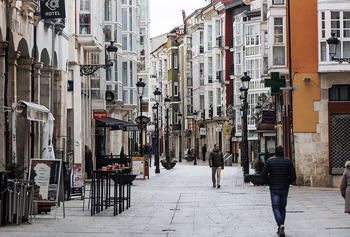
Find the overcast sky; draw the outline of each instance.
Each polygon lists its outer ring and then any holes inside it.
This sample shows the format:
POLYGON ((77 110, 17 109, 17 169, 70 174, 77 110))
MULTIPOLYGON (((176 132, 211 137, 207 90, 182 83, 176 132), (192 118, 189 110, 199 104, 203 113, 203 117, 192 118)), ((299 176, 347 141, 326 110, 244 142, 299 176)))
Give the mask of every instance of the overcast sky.
POLYGON ((150 0, 150 4, 151 32, 151 37, 157 36, 168 32, 175 27, 183 24, 182 14, 182 10, 185 9, 186 16, 190 15, 193 11, 206 5, 205 0, 150 0))

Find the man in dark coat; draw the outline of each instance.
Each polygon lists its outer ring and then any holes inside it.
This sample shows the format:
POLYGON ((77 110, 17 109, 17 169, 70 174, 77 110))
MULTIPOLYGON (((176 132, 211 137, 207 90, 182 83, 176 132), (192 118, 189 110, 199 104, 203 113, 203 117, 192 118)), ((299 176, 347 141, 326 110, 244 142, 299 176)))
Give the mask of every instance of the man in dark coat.
POLYGON ((224 164, 223 155, 221 151, 220 150, 219 144, 215 144, 214 147, 213 151, 210 153, 209 158, 209 165, 212 169, 212 177, 213 187, 221 188, 220 187, 220 181, 221 169, 224 169, 224 164), (216 175, 217 177, 217 183, 216 180, 216 175))
POLYGON ((262 176, 266 184, 268 184, 270 188, 270 193, 273 212, 278 226, 278 232, 279 236, 285 236, 285 226, 284 226, 286 214, 286 210, 287 200, 289 189, 289 185, 295 181, 296 177, 294 166, 292 162, 288 157, 284 157, 284 148, 281 146, 276 146, 276 156, 268 159, 263 169, 262 176))

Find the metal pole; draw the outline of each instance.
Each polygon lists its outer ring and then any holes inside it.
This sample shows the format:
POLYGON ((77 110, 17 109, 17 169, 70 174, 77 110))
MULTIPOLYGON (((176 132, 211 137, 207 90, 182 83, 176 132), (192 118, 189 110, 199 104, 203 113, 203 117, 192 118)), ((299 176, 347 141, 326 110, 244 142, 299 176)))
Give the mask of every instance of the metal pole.
POLYGON ((54 75, 55 67, 54 69, 55 61, 55 55, 54 57, 55 49, 55 22, 53 22, 52 25, 52 58, 51 62, 52 66, 51 77, 51 101, 50 106, 51 106, 50 110, 53 116, 54 116, 54 75))
POLYGON ((244 106, 243 111, 243 155, 243 163, 244 175, 249 174, 249 169, 248 152, 248 138, 247 119, 247 108, 248 110, 247 96, 248 92, 245 92, 244 106))
POLYGON ((143 156, 143 137, 142 139, 143 133, 143 126, 142 111, 142 96, 138 97, 140 98, 140 117, 141 123, 140 136, 139 141, 140 139, 140 148, 141 156, 143 156))
POLYGON ((166 112, 166 155, 167 169, 170 169, 170 164, 169 147, 169 110, 167 107, 166 112))
POLYGON ((194 154, 195 152, 194 157, 194 165, 197 165, 197 132, 196 119, 194 119, 195 123, 195 135, 194 133, 195 137, 195 149, 194 154))
POLYGON ((158 121, 159 123, 158 113, 159 115, 158 108, 159 105, 157 101, 156 105, 157 109, 156 120, 156 147, 155 160, 156 166, 155 173, 160 173, 159 164, 159 126, 158 121))

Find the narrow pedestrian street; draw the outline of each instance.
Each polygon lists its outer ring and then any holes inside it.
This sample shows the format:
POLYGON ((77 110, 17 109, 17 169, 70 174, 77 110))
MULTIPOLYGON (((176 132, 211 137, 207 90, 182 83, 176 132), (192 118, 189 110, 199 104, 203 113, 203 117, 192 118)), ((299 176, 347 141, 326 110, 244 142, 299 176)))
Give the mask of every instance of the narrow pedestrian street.
MULTIPOLYGON (((241 184, 238 174, 237 177, 238 166, 226 167, 222 172, 221 189, 213 188, 211 182, 211 171, 205 162, 199 160, 197 166, 193 166, 190 162, 185 161, 176 165, 174 169, 167 171, 161 167, 161 173, 156 175, 152 165, 150 173, 150 179, 133 181, 131 208, 114 217, 111 209, 90 217, 90 210, 82 210, 83 204, 81 200, 74 200, 66 202, 66 218, 62 217, 62 208, 57 209, 57 218, 54 220, 54 212, 38 215, 33 219, 32 224, 10 225, 0 228, 0 236, 37 236, 118 236, 129 237, 140 236, 144 237, 163 236, 241 236, 277 236, 275 223, 270 205, 269 189, 265 187, 255 187, 251 184, 241 184)), ((309 188, 296 186, 291 188, 288 201, 286 224, 286 236, 308 237, 337 236, 341 237, 349 236, 350 224, 350 216, 344 213, 344 202, 337 188, 309 188)))

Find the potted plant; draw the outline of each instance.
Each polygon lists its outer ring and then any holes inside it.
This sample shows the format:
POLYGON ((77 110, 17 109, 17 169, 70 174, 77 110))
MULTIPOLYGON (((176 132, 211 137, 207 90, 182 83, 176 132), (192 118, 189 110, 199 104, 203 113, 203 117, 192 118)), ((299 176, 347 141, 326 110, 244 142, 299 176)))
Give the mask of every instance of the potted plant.
POLYGON ((120 152, 120 164, 124 164, 127 168, 128 166, 128 160, 127 156, 124 152, 124 148, 123 146, 120 152))
POLYGON ((8 163, 6 166, 6 170, 11 172, 9 176, 10 179, 23 179, 24 175, 24 169, 21 164, 17 163, 8 163))
POLYGON ((167 169, 171 169, 176 165, 177 161, 175 158, 176 155, 174 154, 176 154, 174 149, 171 149, 170 152, 170 166, 169 168, 166 160, 167 159, 163 159, 160 161, 163 167, 167 169))
POLYGON ((267 151, 266 151, 264 156, 264 160, 263 162, 262 157, 259 156, 256 161, 255 166, 255 174, 248 175, 245 177, 247 182, 251 182, 256 186, 264 185, 264 182, 262 178, 262 172, 264 167, 267 160, 270 156, 269 152, 267 151))

